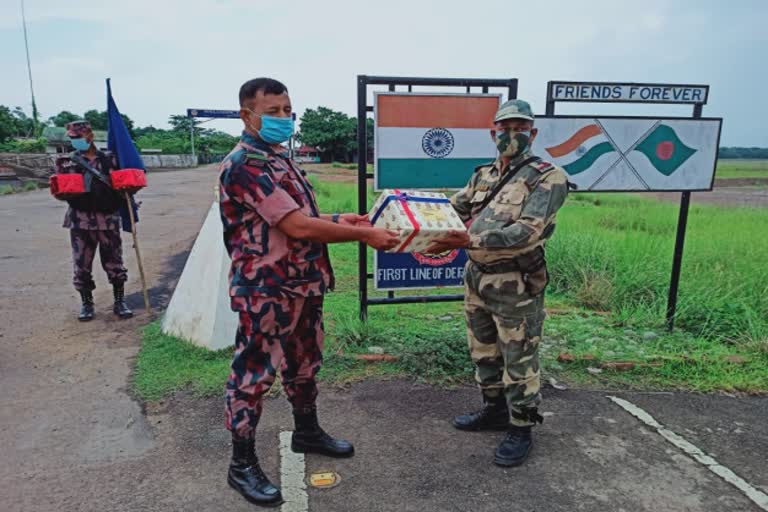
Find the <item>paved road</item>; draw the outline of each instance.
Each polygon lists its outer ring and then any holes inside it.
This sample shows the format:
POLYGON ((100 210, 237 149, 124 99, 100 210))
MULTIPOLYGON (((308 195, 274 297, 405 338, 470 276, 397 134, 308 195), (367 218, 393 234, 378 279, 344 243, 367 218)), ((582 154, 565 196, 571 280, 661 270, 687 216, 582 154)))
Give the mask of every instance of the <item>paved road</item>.
MULTIPOLYGON (((66 231, 59 226, 65 208, 42 191, 0 198, 0 262, 3 278, 0 287, 0 500, 2 511, 114 511, 254 510, 225 485, 228 445, 220 398, 200 399, 181 394, 168 401, 141 405, 128 394, 131 367, 139 346, 138 328, 150 319, 143 313, 134 257, 125 236, 131 306, 137 309, 137 318, 121 323, 109 314, 110 294, 102 272, 97 272, 97 320, 82 325, 73 318, 79 304, 70 283, 71 266, 66 231)), ((492 511, 501 510, 576 511, 749 511, 761 509, 738 490, 598 391, 548 391, 544 409, 547 414, 529 465, 506 471, 489 463, 500 434, 456 432, 446 423, 452 414, 476 405, 477 392, 472 388, 438 389, 403 381, 360 383, 347 390, 322 390, 321 418, 331 432, 346 435, 357 444, 355 458, 338 462, 311 455, 306 458, 306 470, 335 469, 343 478, 335 489, 308 491, 309 511, 492 511)), ((767 493, 768 399, 704 395, 631 393, 618 395, 638 406, 744 479, 757 492, 767 493)), ((156 308, 166 303, 212 198, 215 170, 205 169, 159 173, 151 177, 151 188, 143 193, 141 241, 156 308)), ((265 470, 278 481, 283 467, 278 446, 279 432, 291 429, 290 413, 284 399, 269 400, 258 441, 265 470)))

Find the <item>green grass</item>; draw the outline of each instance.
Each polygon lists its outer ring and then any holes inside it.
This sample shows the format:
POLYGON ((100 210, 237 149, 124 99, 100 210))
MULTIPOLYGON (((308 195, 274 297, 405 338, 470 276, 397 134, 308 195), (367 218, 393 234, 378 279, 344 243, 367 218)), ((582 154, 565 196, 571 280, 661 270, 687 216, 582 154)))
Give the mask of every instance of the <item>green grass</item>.
POLYGON ((718 161, 716 176, 718 178, 768 178, 768 160, 753 160, 731 159, 722 159, 718 161))
POLYGON ((357 165, 356 163, 351 163, 347 164, 338 162, 332 162, 331 167, 352 170, 356 170, 358 166, 357 165))
POLYGON ((5 185, 0 185, 0 195, 8 195, 17 193, 30 191, 37 190, 38 188, 37 184, 33 182, 25 182, 21 186, 5 185))
MULTIPOLYGON (((544 374, 573 384, 605 387, 768 392, 768 274, 763 270, 768 238, 768 210, 734 209, 696 205, 691 208, 679 299, 678 330, 668 335, 663 326, 678 206, 637 196, 606 194, 572 194, 559 216, 557 232, 547 248, 552 279, 547 298, 548 309, 566 310, 548 317, 541 352, 544 374), (585 369, 608 362, 629 360, 638 364, 630 371, 604 369, 596 376, 585 369), (578 360, 570 363, 557 362, 560 352, 570 352, 578 360)), ((320 375, 326 382, 346 382, 368 377, 406 376, 440 384, 471 380, 473 368, 468 356, 461 303, 371 306, 367 324, 358 321, 357 246, 351 243, 330 246, 337 277, 337 290, 327 296, 325 309, 327 333, 324 368, 320 375), (372 346, 401 357, 397 362, 369 364, 354 358, 372 346)), ((204 395, 221 393, 228 371, 230 351, 212 353, 160 333, 155 323, 146 329, 134 380, 136 391, 146 399, 155 399, 183 388, 204 395)), ((312 179, 323 211, 348 211, 356 209, 355 185, 312 179)))
MULTIPOLYGON (((625 325, 653 325, 664 317, 677 221, 677 205, 634 196, 615 195, 573 194, 559 217, 558 232, 547 248, 552 272, 551 291, 572 298, 578 305, 612 311, 616 320, 625 325)), ((763 269, 762 255, 768 250, 768 238, 756 234, 768 232, 768 210, 694 205, 690 210, 679 296, 677 326, 695 335, 738 344, 768 339, 768 274, 763 269)))
POLYGON ((233 350, 212 351, 161 333, 159 322, 154 322, 144 328, 142 335, 143 339, 142 346, 133 377, 133 386, 140 396, 147 400, 154 400, 183 389, 190 389, 195 393, 201 395, 210 395, 223 392, 223 386, 227 377, 233 350))

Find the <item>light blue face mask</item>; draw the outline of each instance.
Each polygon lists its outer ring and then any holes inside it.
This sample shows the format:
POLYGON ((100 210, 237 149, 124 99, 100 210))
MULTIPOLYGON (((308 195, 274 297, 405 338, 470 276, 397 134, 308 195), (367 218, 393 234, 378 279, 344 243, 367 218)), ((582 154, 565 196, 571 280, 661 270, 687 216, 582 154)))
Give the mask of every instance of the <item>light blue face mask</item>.
POLYGON ((76 150, 81 151, 87 151, 90 147, 91 144, 84 138, 81 137, 77 138, 71 138, 70 141, 72 145, 76 150))
POLYGON ((286 117, 279 117, 260 114, 250 111, 262 118, 262 126, 258 133, 259 137, 266 142, 270 144, 279 144, 290 139, 294 132, 294 122, 292 116, 286 117))

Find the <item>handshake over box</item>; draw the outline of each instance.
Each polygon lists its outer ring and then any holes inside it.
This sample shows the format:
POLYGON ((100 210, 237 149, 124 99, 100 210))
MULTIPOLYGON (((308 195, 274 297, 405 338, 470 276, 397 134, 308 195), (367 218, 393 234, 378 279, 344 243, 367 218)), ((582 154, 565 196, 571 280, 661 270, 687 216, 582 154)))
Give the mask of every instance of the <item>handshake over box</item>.
POLYGON ((426 192, 414 190, 387 189, 383 191, 373 206, 369 214, 370 222, 376 227, 399 231, 401 243, 396 247, 386 252, 421 252, 428 248, 434 239, 444 236, 450 231, 466 231, 466 227, 452 206, 449 199, 443 193, 426 192))

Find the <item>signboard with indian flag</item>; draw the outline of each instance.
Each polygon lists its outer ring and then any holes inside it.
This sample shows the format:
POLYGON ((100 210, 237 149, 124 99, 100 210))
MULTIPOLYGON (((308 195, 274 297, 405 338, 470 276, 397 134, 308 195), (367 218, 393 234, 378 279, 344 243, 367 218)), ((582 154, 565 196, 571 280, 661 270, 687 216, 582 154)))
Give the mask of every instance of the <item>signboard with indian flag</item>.
POLYGON ((375 92, 374 99, 375 133, 374 137, 375 157, 375 187, 377 191, 390 188, 433 189, 461 188, 467 183, 476 166, 494 160, 496 156, 496 149, 490 134, 495 113, 501 103, 501 94, 433 94, 386 92, 375 92))
POLYGON ((619 117, 558 116, 554 117, 538 117, 534 123, 539 132, 534 142, 534 153, 562 167, 568 173, 570 181, 578 186, 580 191, 703 191, 712 189, 722 120, 718 118, 653 118, 619 117))

